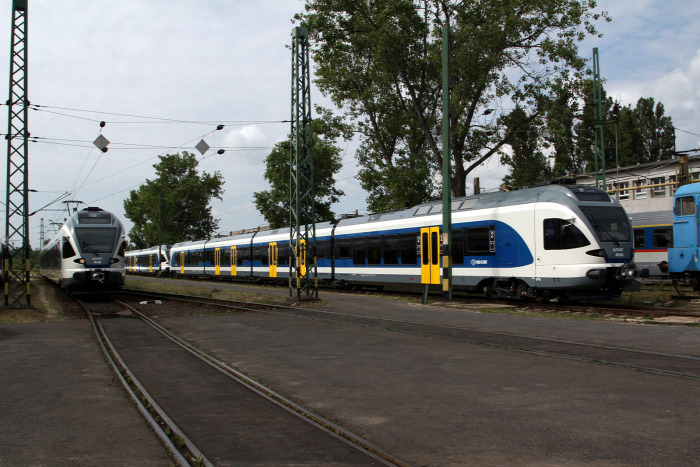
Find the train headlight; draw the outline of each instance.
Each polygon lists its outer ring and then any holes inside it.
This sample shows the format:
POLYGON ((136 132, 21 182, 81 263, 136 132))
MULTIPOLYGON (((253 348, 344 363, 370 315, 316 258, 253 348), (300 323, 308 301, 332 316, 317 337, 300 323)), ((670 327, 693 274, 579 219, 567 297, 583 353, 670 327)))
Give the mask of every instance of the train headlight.
POLYGON ((606 254, 604 249, 598 249, 594 250, 590 250, 586 252, 587 255, 601 257, 606 257, 606 254))
POLYGON ((602 274, 602 270, 598 269, 594 269, 587 271, 586 276, 591 279, 600 279, 602 274))
POLYGON ((80 259, 75 259, 74 262, 77 263, 81 264, 85 264, 85 260, 82 258, 78 258, 80 259))

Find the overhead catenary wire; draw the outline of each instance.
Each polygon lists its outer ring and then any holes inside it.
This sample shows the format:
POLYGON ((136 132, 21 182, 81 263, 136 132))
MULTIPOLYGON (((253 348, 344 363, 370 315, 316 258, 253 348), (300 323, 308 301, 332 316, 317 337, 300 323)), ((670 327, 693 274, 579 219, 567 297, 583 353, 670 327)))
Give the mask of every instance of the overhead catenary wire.
POLYGON ((32 110, 45 112, 63 116, 81 119, 98 122, 105 120, 101 119, 95 119, 62 113, 46 109, 54 109, 75 112, 79 112, 123 117, 136 118, 146 120, 151 120, 150 122, 136 121, 108 121, 105 123, 116 124, 164 123, 178 123, 202 125, 222 124, 231 125, 275 124, 278 123, 289 123, 289 120, 258 120, 244 121, 236 120, 226 121, 227 120, 207 121, 178 119, 130 114, 103 111, 80 109, 65 107, 53 106, 34 104, 28 106, 32 110))

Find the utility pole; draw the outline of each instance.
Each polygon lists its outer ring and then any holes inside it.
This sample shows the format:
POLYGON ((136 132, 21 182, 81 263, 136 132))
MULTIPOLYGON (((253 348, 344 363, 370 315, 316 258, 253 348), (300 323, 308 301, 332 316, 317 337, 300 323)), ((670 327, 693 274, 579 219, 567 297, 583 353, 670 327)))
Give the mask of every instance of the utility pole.
POLYGON ((30 251, 28 217, 28 128, 27 65, 27 0, 12 0, 12 17, 9 98, 7 102, 8 109, 7 156, 6 241, 3 269, 4 289, 4 305, 31 307, 30 280, 30 251))
POLYGON ((308 28, 295 27, 292 32, 292 56, 291 133, 292 141, 290 157, 290 241, 289 281, 290 295, 298 299, 307 298, 318 298, 314 183, 311 118, 309 49, 308 42, 308 28))
POLYGON ((594 98, 594 129, 595 151, 595 173, 596 187, 599 187, 599 181, 602 181, 602 189, 607 191, 605 164, 603 128, 602 97, 602 86, 600 80, 600 67, 598 49, 593 47, 593 76, 594 98))
POLYGON ((448 23, 443 26, 442 65, 443 103, 442 121, 443 139, 442 169, 443 189, 442 197, 443 205, 442 263, 443 275, 443 292, 442 297, 444 301, 452 301, 452 287, 451 220, 451 169, 450 130, 450 69, 449 54, 450 28, 448 23))

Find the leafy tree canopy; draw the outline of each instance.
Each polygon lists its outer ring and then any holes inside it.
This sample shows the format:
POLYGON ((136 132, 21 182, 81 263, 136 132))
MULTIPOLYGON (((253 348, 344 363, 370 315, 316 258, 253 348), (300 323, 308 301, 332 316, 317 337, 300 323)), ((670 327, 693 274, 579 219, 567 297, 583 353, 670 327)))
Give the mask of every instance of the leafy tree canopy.
POLYGON ((451 28, 451 142, 453 173, 453 195, 466 195, 466 177, 470 171, 501 148, 519 129, 545 112, 553 103, 550 97, 555 87, 582 79, 585 62, 578 54, 577 43, 588 34, 598 34, 593 23, 599 19, 608 20, 606 13, 595 13, 595 0, 489 0, 475 1, 447 0, 307 0, 305 12, 296 15, 309 30, 318 88, 344 111, 345 120, 354 124, 363 139, 357 157, 363 167, 359 174, 360 183, 369 193, 369 208, 376 211, 420 202, 431 196, 440 183, 436 176, 442 164, 441 131, 441 27, 448 23, 451 28), (520 107, 524 118, 507 126, 499 123, 503 107, 520 107))
MULTIPOLYGON (((510 151, 502 151, 501 161, 511 167, 511 172, 503 181, 511 187, 523 186, 551 179, 595 170, 595 162, 593 84, 591 80, 585 80, 576 88, 560 86, 554 90, 553 104, 547 112, 524 128, 525 134, 517 132, 507 146, 510 151), (528 138, 528 143, 533 149, 526 160, 522 160, 523 154, 522 139, 526 133, 528 138), (554 161, 551 165, 542 154, 546 154, 554 161), (544 160, 547 165, 548 171, 542 165, 544 160)), ((639 98, 635 107, 631 105, 621 106, 608 97, 603 88, 602 97, 604 148, 607 171, 617 166, 621 167, 671 158, 674 153, 674 129, 671 118, 665 115, 663 104, 651 98, 639 98)), ((513 120, 525 119, 521 112, 517 109, 500 121, 506 125, 512 125, 513 120)))
MULTIPOLYGON (((352 136, 348 126, 343 124, 338 116, 333 117, 328 109, 317 108, 320 117, 312 121, 312 141, 316 222, 333 220, 335 216, 330 207, 345 193, 336 188, 334 176, 342 166, 342 153, 335 143, 338 138, 348 139, 352 136)), ((292 142, 290 140, 277 143, 266 159, 266 169, 264 175, 270 185, 270 189, 254 193, 254 202, 258 210, 273 229, 290 225, 290 185, 290 154, 292 142)))
POLYGON ((194 154, 183 151, 182 154, 168 154, 159 157, 160 162, 154 164, 157 179, 148 181, 137 190, 131 190, 129 198, 124 201, 125 216, 133 222, 134 226, 129 233, 130 240, 137 249, 159 244, 159 219, 160 218, 161 242, 165 244, 211 237, 218 227, 218 220, 213 219, 209 203, 212 198, 221 199, 224 181, 220 173, 209 174, 205 172, 199 175, 197 171, 198 162, 194 154))

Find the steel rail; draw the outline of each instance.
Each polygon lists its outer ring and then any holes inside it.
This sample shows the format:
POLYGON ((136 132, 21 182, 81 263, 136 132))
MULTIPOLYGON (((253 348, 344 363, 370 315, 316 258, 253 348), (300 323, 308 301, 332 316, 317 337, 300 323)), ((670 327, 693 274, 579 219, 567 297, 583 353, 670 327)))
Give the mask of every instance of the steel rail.
POLYGON ((100 320, 96 320, 87 305, 80 300, 76 299, 77 303, 84 309, 92 325, 93 330, 104 357, 112 371, 117 377, 142 416, 151 427, 155 433, 168 450, 171 456, 180 467, 188 467, 192 464, 181 452, 162 428, 160 424, 145 406, 141 397, 145 398, 166 426, 182 440, 192 456, 192 461, 208 466, 214 466, 165 413, 158 405, 145 388, 130 370, 119 354, 104 330, 100 320), (132 390, 132 384, 136 387, 140 394, 138 395, 132 390), (131 384, 124 377, 122 372, 127 374, 131 384))
MULTIPOLYGON (((311 411, 233 368, 224 362, 209 354, 197 348, 182 338, 173 333, 133 307, 123 302, 118 302, 127 309, 173 342, 219 371, 278 406, 295 415, 354 447, 363 450, 377 459, 391 465, 403 467, 417 467, 416 464, 398 457, 360 436, 342 427, 320 415, 311 411)), ((197 300, 187 300, 192 302, 197 300)))
MULTIPOLYGON (((524 345, 511 345, 489 342, 485 339, 479 339, 478 335, 485 336, 504 337, 537 343, 537 342, 559 344, 579 348, 586 348, 639 355, 683 360, 687 361, 700 362, 700 357, 651 351, 601 344, 585 343, 559 339, 536 337, 513 333, 480 330, 467 327, 428 323, 339 312, 325 310, 252 303, 255 307, 248 310, 269 313, 304 315, 308 318, 335 321, 329 317, 324 319, 323 315, 346 318, 352 320, 364 320, 364 325, 375 325, 386 322, 389 326, 378 326, 387 329, 396 330, 434 337, 437 336, 469 343, 503 349, 590 363, 605 364, 657 374, 700 380, 700 374, 692 374, 628 363, 624 363, 597 358, 529 348, 524 345), (475 334, 474 339, 445 334, 440 331, 460 331, 475 334), (397 328, 396 325, 413 326, 414 329, 397 328)), ((240 301, 234 301, 235 305, 227 305, 229 300, 195 297, 157 292, 139 291, 139 295, 167 298, 200 304, 206 304, 241 309, 240 301)))

